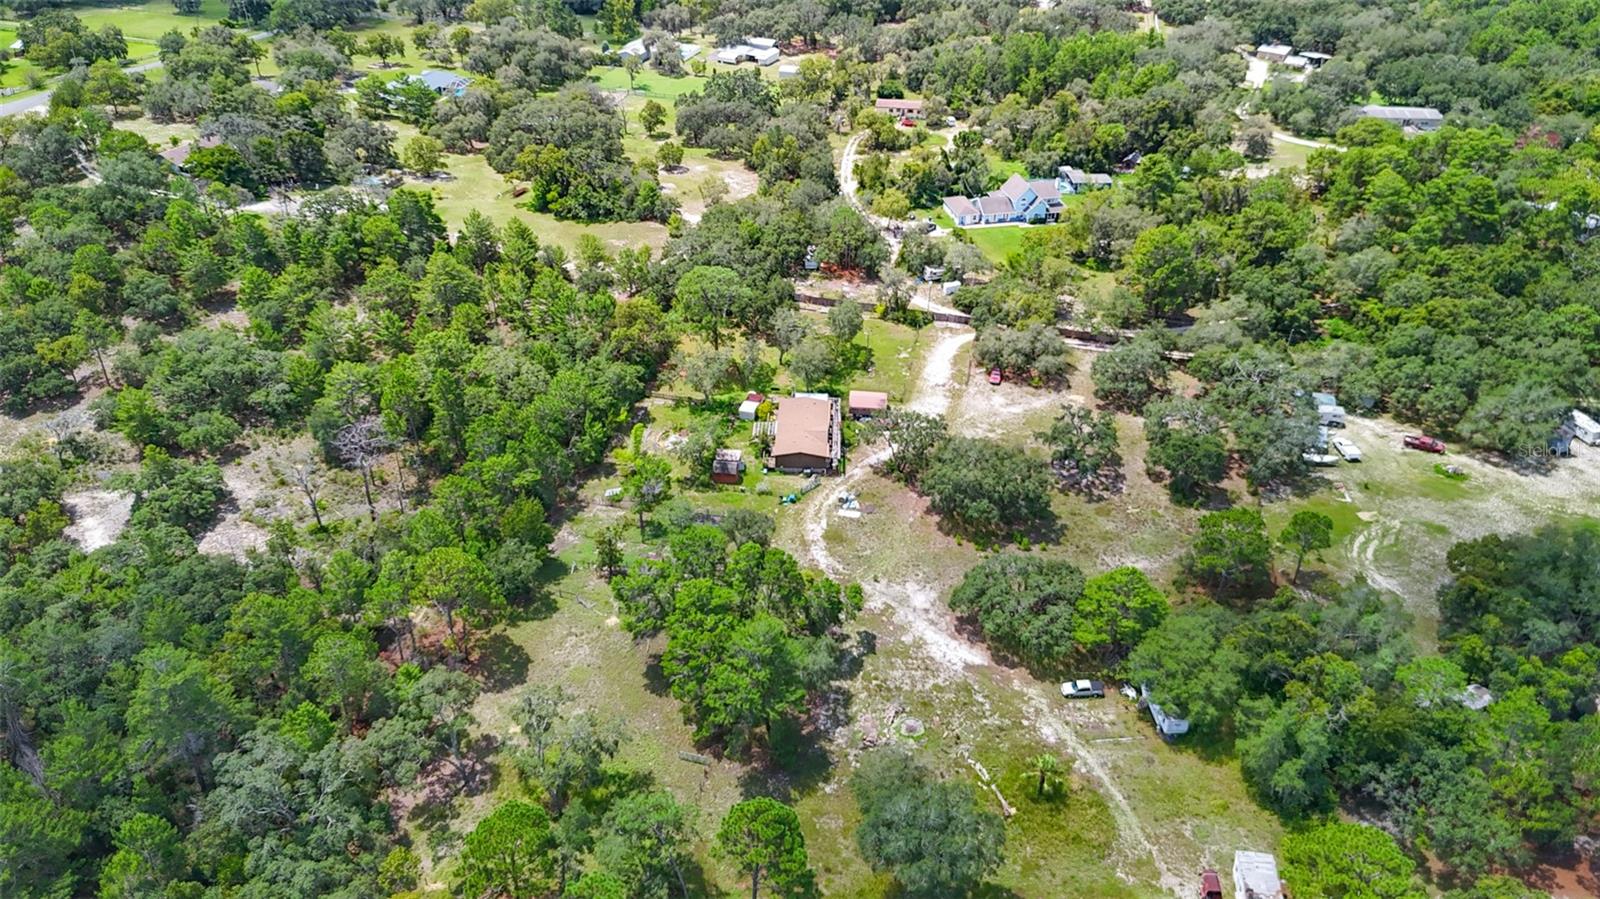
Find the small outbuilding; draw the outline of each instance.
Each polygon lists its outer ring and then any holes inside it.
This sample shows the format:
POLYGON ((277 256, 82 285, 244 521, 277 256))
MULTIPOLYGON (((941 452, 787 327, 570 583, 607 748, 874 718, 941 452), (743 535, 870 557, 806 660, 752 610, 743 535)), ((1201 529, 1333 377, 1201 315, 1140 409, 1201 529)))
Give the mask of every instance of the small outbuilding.
POLYGON ((789 80, 798 77, 799 73, 799 67, 795 64, 784 64, 779 66, 778 71, 778 76, 780 80, 789 80))
POLYGON ((851 390, 848 395, 848 410, 852 419, 862 419, 869 418, 887 411, 889 406, 888 394, 883 392, 862 390, 851 390))
POLYGON ((1482 684, 1472 683, 1467 686, 1457 698, 1463 707, 1476 711, 1482 711, 1494 702, 1494 697, 1491 691, 1482 684))
POLYGON ((1236 851, 1233 872, 1235 887, 1235 899, 1286 899, 1288 894, 1279 874, 1274 856, 1269 853, 1253 851, 1236 851))
POLYGON ((1281 63, 1293 54, 1293 49, 1290 45, 1276 44, 1265 44, 1257 47, 1256 54, 1258 58, 1271 62, 1281 63))
POLYGON ((727 484, 737 484, 741 482, 745 464, 742 457, 742 451, 736 449, 720 448, 715 453, 711 468, 711 480, 716 483, 727 484))
POLYGON ((737 415, 740 420, 752 421, 756 419, 760 405, 765 399, 764 395, 754 392, 749 392, 738 408, 737 415))

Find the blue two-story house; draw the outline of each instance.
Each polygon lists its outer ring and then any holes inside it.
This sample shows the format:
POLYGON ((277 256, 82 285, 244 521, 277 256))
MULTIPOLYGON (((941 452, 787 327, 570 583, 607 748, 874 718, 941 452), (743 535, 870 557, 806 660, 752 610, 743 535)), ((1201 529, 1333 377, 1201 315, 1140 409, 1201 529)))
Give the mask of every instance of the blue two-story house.
POLYGON ((1015 173, 998 189, 980 197, 971 198, 956 196, 945 197, 942 206, 957 227, 984 224, 1056 222, 1062 208, 1062 193, 1075 193, 1111 185, 1109 176, 1098 173, 1087 175, 1078 170, 1063 166, 1057 179, 1028 180, 1015 173))

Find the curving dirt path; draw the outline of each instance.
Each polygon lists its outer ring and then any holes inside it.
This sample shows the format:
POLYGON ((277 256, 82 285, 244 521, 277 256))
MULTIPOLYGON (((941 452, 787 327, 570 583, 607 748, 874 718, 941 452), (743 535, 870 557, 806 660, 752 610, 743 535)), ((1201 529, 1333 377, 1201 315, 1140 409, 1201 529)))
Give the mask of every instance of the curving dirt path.
MULTIPOLYGON (((1181 876, 1150 840, 1131 803, 1118 786, 1104 758, 1078 734, 1069 718, 1058 707, 1051 686, 1015 672, 1009 681, 1027 703, 1029 722, 1046 744, 1062 744, 1109 802, 1117 828, 1117 849, 1120 872, 1144 858, 1150 858, 1158 873, 1160 889, 1178 897, 1191 893, 1193 879, 1181 876)), ((958 633, 936 587, 912 579, 900 583, 864 581, 867 608, 882 612, 912 634, 934 660, 953 677, 961 677, 967 668, 991 665, 987 650, 958 633)), ((820 569, 837 580, 850 577, 845 567, 830 551, 825 536, 830 517, 838 505, 838 497, 859 482, 872 468, 887 459, 890 450, 882 449, 852 464, 848 472, 815 491, 804 507, 802 526, 806 552, 820 569)), ((938 340, 929 352, 908 409, 939 416, 951 409, 955 389, 954 362, 962 347, 974 340, 974 334, 967 329, 940 328, 938 340)))
POLYGON ((968 329, 938 328, 939 338, 929 352, 919 378, 915 395, 905 406, 909 410, 933 416, 944 416, 951 406, 954 387, 955 359, 961 348, 975 340, 975 333, 968 329))

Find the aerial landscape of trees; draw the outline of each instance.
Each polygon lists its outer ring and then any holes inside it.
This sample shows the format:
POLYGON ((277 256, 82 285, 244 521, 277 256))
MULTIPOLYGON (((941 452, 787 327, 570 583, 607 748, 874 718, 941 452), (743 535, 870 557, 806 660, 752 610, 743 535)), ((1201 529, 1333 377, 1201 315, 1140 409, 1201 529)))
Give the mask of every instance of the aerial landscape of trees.
POLYGON ((617 0, 241 0, 108 9, 19 1, 0 142, 0 511, 0 896, 404 897, 987 896, 1095 891, 1078 873, 1116 858, 1117 889, 1142 896, 1163 864, 1120 866, 1125 822, 1173 818, 1211 858, 1237 830, 1270 841, 1296 897, 1525 899, 1599 833, 1600 528, 1577 488, 1547 514, 1455 521, 1450 498, 1568 476, 1548 450, 1571 410, 1600 403, 1600 105, 1593 100, 1594 11, 1569 0, 1433 5, 1155 0, 1155 22, 1116 3, 951 0, 852 7, 781 0, 664 5, 617 0), (1323 440, 1315 393, 1334 393, 1359 427, 1438 433, 1462 453, 1397 488, 1372 461, 1334 488, 1306 454, 1323 440), (816 480, 768 470, 774 397, 864 388, 890 396, 888 410, 839 424, 843 470, 816 480), (1064 196, 1049 225, 953 227, 939 204, 1069 168, 1114 174, 1109 189, 1064 196), (1234 792, 1156 816, 1075 731, 1089 721, 1174 773, 1173 795, 1234 792), (1324 65, 1247 90, 1240 48, 1274 41, 1329 54, 1324 65), (1437 106, 1444 126, 1417 134, 1354 112, 1364 102, 1437 106), (1381 578, 1350 535, 1386 527, 1409 579, 1381 578), (708 62, 711 49, 767 36, 783 67, 708 62), (1138 714, 1152 703, 1189 726, 1188 746, 1165 747, 1138 714), (1062 710, 1060 679, 1112 681, 1111 698, 1062 710), (1379 493, 1416 501, 1403 521, 1356 508, 1379 493), (880 98, 921 100, 905 118, 873 107, 880 98))

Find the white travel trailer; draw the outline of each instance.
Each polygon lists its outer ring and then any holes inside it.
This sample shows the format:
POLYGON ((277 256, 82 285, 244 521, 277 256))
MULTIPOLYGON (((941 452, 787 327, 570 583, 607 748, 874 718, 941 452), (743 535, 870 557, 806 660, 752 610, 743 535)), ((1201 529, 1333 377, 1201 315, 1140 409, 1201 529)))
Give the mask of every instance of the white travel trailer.
POLYGON ((1569 416, 1569 423, 1576 438, 1591 446, 1600 446, 1600 424, 1588 415, 1579 410, 1573 410, 1569 416))

